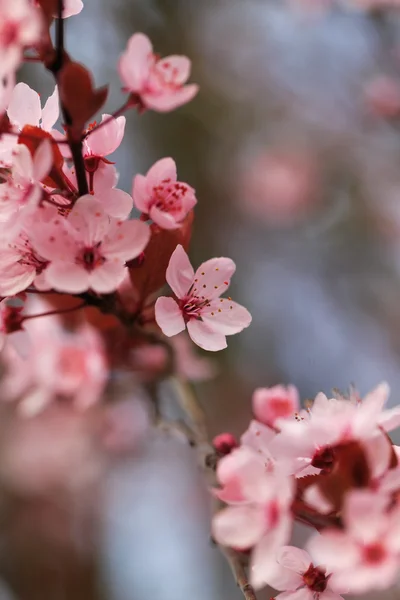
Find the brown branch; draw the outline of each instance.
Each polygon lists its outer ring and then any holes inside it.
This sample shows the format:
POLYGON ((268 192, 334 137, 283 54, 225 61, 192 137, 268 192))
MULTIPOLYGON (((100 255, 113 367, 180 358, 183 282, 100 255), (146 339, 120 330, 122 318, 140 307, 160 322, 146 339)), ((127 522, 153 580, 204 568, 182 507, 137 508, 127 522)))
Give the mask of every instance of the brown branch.
MULTIPOLYGON (((207 469, 208 473, 215 484, 215 470, 216 462, 208 460, 216 455, 215 451, 209 440, 206 418, 205 414, 193 390, 189 384, 178 377, 174 375, 170 380, 174 388, 180 406, 184 412, 189 422, 190 431, 193 431, 193 441, 202 459, 203 464, 207 469)), ((219 549, 226 559, 230 566, 236 582, 242 593, 245 600, 257 600, 255 592, 248 579, 245 568, 242 562, 240 554, 233 549, 218 545, 219 549)), ((220 503, 216 504, 219 508, 220 503)))
POLYGON ((257 600, 255 592, 248 580, 245 568, 242 563, 241 559, 237 552, 227 548, 221 548, 221 551, 225 557, 229 565, 230 566, 236 582, 246 600, 257 600))
MULTIPOLYGON (((67 142, 70 148, 75 170, 78 188, 79 196, 81 196, 89 193, 85 167, 82 149, 83 149, 83 133, 76 138, 71 135, 71 130, 72 120, 62 101, 61 108, 66 127, 67 142)), ((63 67, 65 58, 64 37, 64 19, 62 18, 63 6, 63 0, 58 0, 58 13, 56 21, 55 59, 47 67, 53 74, 58 84, 59 82, 59 73, 63 67)))
POLYGON ((80 309, 84 308, 86 306, 86 302, 84 301, 78 305, 64 309, 57 309, 53 310, 43 313, 35 314, 31 315, 27 315, 23 317, 23 321, 25 321, 29 319, 40 318, 40 317, 53 316, 62 315, 73 312, 80 309))

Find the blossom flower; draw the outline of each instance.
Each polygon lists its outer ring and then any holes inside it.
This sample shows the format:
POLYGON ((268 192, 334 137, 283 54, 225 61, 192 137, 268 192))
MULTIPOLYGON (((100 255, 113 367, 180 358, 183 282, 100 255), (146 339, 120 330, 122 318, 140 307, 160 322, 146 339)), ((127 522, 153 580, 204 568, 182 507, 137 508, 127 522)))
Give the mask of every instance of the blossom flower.
POLYGON ((125 262, 138 256, 144 250, 151 234, 147 225, 137 220, 122 221, 110 218, 105 212, 100 202, 93 195, 84 195, 77 201, 68 218, 57 218, 49 223, 42 224, 32 231, 32 243, 37 252, 51 263, 42 274, 48 285, 56 290, 69 293, 81 293, 89 289, 99 293, 110 293, 116 289, 125 277, 126 269, 125 262))
POLYGON ((53 160, 52 146, 48 140, 44 140, 37 149, 33 158, 28 148, 19 143, 13 152, 13 163, 10 175, 5 183, 0 184, 0 230, 4 239, 14 238, 21 229, 26 221, 37 208, 42 195, 42 187, 40 183, 50 171, 53 160))
POLYGON ((15 71, 21 61, 24 48, 31 46, 39 41, 42 29, 42 22, 41 15, 37 8, 28 0, 1 0, 0 3, 0 73, 1 77, 15 71))
POLYGON ((13 296, 29 287, 34 281, 37 276, 41 274, 49 262, 40 256, 33 247, 26 233, 22 232, 4 248, 0 246, 0 296, 13 296))
POLYGON ((122 55, 119 61, 119 73, 127 91, 131 92, 140 102, 144 107, 161 112, 168 112, 190 101, 198 93, 198 86, 194 84, 184 85, 190 74, 191 62, 187 57, 174 55, 159 60, 153 52, 152 44, 147 36, 140 32, 131 36, 126 50, 122 55))
POLYGON ((176 164, 172 158, 165 158, 156 162, 149 170, 145 176, 139 174, 134 177, 133 184, 133 189, 132 194, 136 208, 149 216, 156 224, 165 229, 171 229, 179 227, 179 223, 184 220, 189 211, 194 207, 197 202, 194 189, 184 183, 177 181, 176 164))
POLYGON ((7 111, 8 116, 12 124, 16 125, 20 130, 27 124, 37 127, 41 127, 44 131, 50 131, 56 122, 59 116, 59 98, 57 85, 47 100, 42 110, 39 94, 25 83, 20 81, 13 89, 7 111))
MULTIPOLYGON (((11 347, 7 346, 2 358, 6 369, 6 374, 2 384, 3 398, 10 401, 19 400, 19 412, 27 416, 31 416, 39 412, 52 401, 58 398, 67 399, 78 409, 83 410, 97 402, 104 389, 108 376, 107 362, 101 338, 95 329, 86 323, 74 331, 65 331, 58 316, 47 316, 38 318, 28 318, 24 323, 24 328, 35 344, 27 359, 21 356, 11 347)), ((51 307, 46 302, 37 300, 29 306, 33 314, 47 312, 51 307)))
POLYGON ((251 316, 246 309, 229 298, 225 299, 219 297, 229 286, 231 278, 235 270, 235 265, 231 259, 222 257, 209 260, 202 264, 195 273, 183 246, 178 245, 172 255, 166 273, 166 279, 177 299, 169 297, 159 297, 155 306, 155 317, 158 324, 166 336, 171 337, 183 331, 186 325, 191 339, 204 350, 217 351, 226 347, 226 335, 231 335, 241 331, 251 323, 251 316))
POLYGON ((212 526, 213 534, 218 543, 237 549, 245 550, 253 548, 250 567, 250 581, 256 587, 262 587, 278 568, 275 558, 277 550, 289 540, 292 524, 292 519, 290 511, 294 490, 293 480, 278 473, 270 472, 265 469, 255 453, 246 449, 245 454, 238 449, 221 460, 227 464, 232 462, 234 455, 241 455, 241 468, 237 473, 239 477, 240 485, 238 489, 240 496, 236 505, 229 506, 221 511, 214 517, 212 526))
POLYGON ((326 568, 322 566, 314 566, 310 556, 306 551, 292 546, 284 546, 277 552, 277 562, 280 568, 272 576, 268 578, 268 584, 274 588, 283 592, 276 596, 276 600, 343 600, 341 595, 337 592, 343 593, 347 592, 347 588, 336 588, 334 575, 328 572, 326 568))
POLYGON ((333 465, 333 446, 353 440, 365 440, 378 434, 380 428, 388 431, 398 426, 399 422, 399 413, 398 408, 382 411, 389 393, 388 385, 383 383, 366 395, 362 402, 358 402, 342 399, 329 399, 322 393, 318 394, 309 412, 308 417, 296 420, 281 419, 277 422, 280 432, 271 444, 271 451, 283 458, 293 460, 294 471, 302 475, 318 473, 322 470, 331 470, 333 465))
POLYGON ((299 409, 299 398, 297 389, 293 386, 286 386, 278 385, 270 388, 259 388, 255 390, 252 400, 253 412, 257 419, 270 427, 274 427, 276 420, 280 418, 292 417, 299 409))
POLYGON ((388 498, 369 491, 356 490, 350 492, 346 498, 342 516, 344 524, 344 529, 325 529, 321 535, 313 536, 308 544, 311 555, 316 556, 321 563, 328 564, 334 571, 337 584, 348 588, 351 593, 361 593, 373 589, 383 589, 388 587, 397 579, 400 550, 400 506, 388 511, 388 498))

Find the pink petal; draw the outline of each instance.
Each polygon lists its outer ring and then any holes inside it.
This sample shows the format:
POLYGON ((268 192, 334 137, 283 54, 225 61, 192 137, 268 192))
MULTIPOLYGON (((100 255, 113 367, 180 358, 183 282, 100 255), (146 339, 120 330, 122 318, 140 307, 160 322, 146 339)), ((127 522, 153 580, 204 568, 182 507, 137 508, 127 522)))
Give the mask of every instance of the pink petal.
POLYGON ((331 571, 350 568, 358 562, 359 558, 359 552, 355 543, 344 533, 334 530, 326 530, 321 534, 317 534, 312 537, 307 544, 307 548, 317 564, 323 564, 331 571))
POLYGON ((147 181, 146 177, 140 174, 139 174, 134 177, 132 187, 132 192, 133 200, 137 209, 145 213, 149 213, 149 207, 151 199, 151 193, 149 193, 147 181))
POLYGON ((59 115, 59 100, 58 87, 56 86, 51 96, 48 98, 42 111, 42 118, 41 127, 46 131, 50 131, 58 119, 59 115))
POLYGON ((89 288, 89 273, 82 267, 73 263, 61 262, 52 262, 44 272, 46 280, 51 287, 58 291, 75 294, 86 292, 89 288))
MULTIPOLYGON (((275 600, 314 600, 314 594, 309 588, 305 587, 294 591, 289 591, 283 592, 279 594, 275 597, 275 600)), ((319 594, 320 600, 325 599, 325 593, 323 594, 319 594)))
POLYGON ((177 173, 175 161, 171 157, 167 157, 157 161, 148 171, 146 177, 148 184, 152 187, 159 184, 164 180, 169 179, 175 182, 177 179, 177 173))
POLYGON ((140 32, 130 37, 126 51, 121 55, 118 66, 119 73, 125 86, 132 92, 140 92, 143 88, 149 75, 149 70, 150 66, 149 59, 152 55, 152 45, 148 37, 140 32))
POLYGON ((307 571, 309 567, 312 562, 310 555, 304 550, 294 546, 284 546, 277 552, 277 560, 280 565, 297 573, 298 574, 302 574, 307 571))
POLYGON ((100 193, 107 189, 111 189, 117 185, 119 177, 119 175, 114 165, 105 163, 101 160, 98 168, 94 174, 94 178, 93 187, 95 194, 100 190, 100 193))
POLYGON ((101 124, 108 120, 108 123, 96 130, 96 129, 89 133, 85 141, 92 155, 99 156, 106 156, 114 152, 118 148, 122 141, 124 135, 126 119, 123 115, 116 119, 107 114, 103 114, 101 124))
POLYGON ((23 180, 31 180, 33 177, 33 163, 31 155, 29 150, 26 145, 19 144, 16 146, 15 153, 13 159, 13 173, 14 177, 17 176, 23 180))
POLYGON ((51 143, 49 140, 45 139, 40 145, 36 151, 33 160, 33 177, 36 181, 40 182, 45 178, 50 171, 53 163, 53 153, 51 143))
POLYGON ((199 86, 195 84, 191 84, 172 92, 168 92, 158 95, 150 93, 142 93, 142 101, 148 108, 160 112, 169 112, 191 101, 198 92, 199 90, 199 86))
POLYGON ((191 61, 188 57, 181 55, 171 55, 161 59, 157 63, 157 70, 163 71, 163 65, 167 65, 170 71, 174 71, 174 78, 173 76, 174 83, 182 85, 186 82, 190 75, 191 69, 191 61))
POLYGON ((179 228, 179 223, 177 223, 174 217, 169 213, 159 210, 156 206, 152 206, 149 211, 149 215, 153 222, 157 224, 160 228, 170 230, 179 228))
POLYGON ((276 556, 279 549, 282 545, 286 544, 290 536, 291 530, 291 523, 288 521, 283 521, 281 525, 277 528, 273 529, 264 535, 260 542, 258 543, 253 552, 249 571, 251 584, 257 589, 263 587, 269 580, 269 578, 274 578, 281 568, 276 561, 276 556))
POLYGON ((94 291, 101 294, 107 294, 115 291, 124 279, 126 272, 126 268, 124 264, 120 262, 107 260, 104 264, 94 269, 89 274, 89 287, 94 291))
POLYGON ((16 85, 12 93, 7 113, 10 120, 14 123, 21 129, 27 124, 35 126, 39 126, 39 123, 42 113, 39 95, 26 84, 21 82, 16 85))
POLYGON ((263 534, 264 530, 264 525, 262 511, 256 509, 249 506, 234 506, 223 509, 213 518, 212 529, 213 535, 218 543, 226 546, 244 549, 250 548, 259 541, 263 534))
POLYGON ((119 221, 112 224, 101 246, 104 256, 109 259, 115 259, 123 262, 137 257, 145 248, 150 238, 150 228, 144 223, 138 220, 128 220, 123 222, 119 221))
POLYGON ((289 590, 293 591, 300 587, 302 587, 304 584, 302 576, 290 569, 278 566, 278 568, 268 576, 266 583, 270 586, 277 590, 289 590))
POLYGON ((374 541, 383 531, 385 524, 384 512, 388 503, 388 498, 382 495, 378 495, 372 491, 362 490, 354 490, 347 494, 343 511, 343 517, 346 528, 351 536, 364 542, 374 541))
POLYGON ((133 207, 133 199, 129 194, 119 189, 112 188, 112 189, 96 192, 96 197, 102 204, 105 212, 112 217, 119 219, 124 219, 128 217, 133 207))
POLYGON ((41 222, 35 223, 30 231, 30 238, 34 249, 44 258, 48 260, 57 260, 62 261, 69 257, 74 257, 76 250, 76 242, 70 227, 68 227, 68 223, 64 218, 59 218, 49 223, 41 222))
POLYGON ((110 219, 104 211, 102 203, 94 196, 89 194, 79 197, 67 219, 69 224, 73 226, 78 233, 80 238, 84 244, 91 246, 104 239, 106 233, 110 227, 110 219))
POLYGON ((374 479, 378 479, 388 470, 392 456, 392 445, 390 440, 387 435, 378 429, 376 435, 363 441, 363 447, 367 457, 371 477, 374 479))
POLYGON ((180 308, 173 298, 167 297, 161 297, 157 299, 155 306, 155 318, 157 323, 165 335, 169 337, 176 335, 185 329, 185 323, 180 308))
POLYGON ((193 282, 194 276, 194 271, 187 254, 181 245, 178 245, 171 256, 166 272, 166 280, 174 293, 179 298, 183 298, 187 293, 193 282))
POLYGON ((198 281, 197 287, 204 289, 203 294, 205 294, 210 301, 217 298, 226 291, 229 286, 231 278, 236 268, 235 264, 231 259, 223 257, 210 259, 199 266, 195 274, 195 277, 198 281))
POLYGON ((378 418, 378 422, 379 426, 383 428, 387 432, 397 429, 400 425, 400 406, 396 406, 391 409, 385 410, 381 414, 378 418))
POLYGON ((83 7, 83 3, 82 0, 63 0, 64 4, 63 5, 63 12, 62 14, 63 18, 67 18, 78 14, 82 11, 83 7))
POLYGON ((226 335, 230 335, 238 333, 250 325, 252 318, 246 308, 234 302, 227 299, 212 300, 209 305, 204 308, 201 312, 202 320, 214 331, 226 335))
POLYGON ((224 335, 213 331, 204 323, 196 319, 192 319, 187 324, 188 332, 194 343, 205 350, 212 351, 218 351, 227 347, 226 339, 224 335))
POLYGON ((13 296, 20 292, 24 291, 29 285, 31 285, 36 275, 36 269, 28 265, 21 265, 16 262, 5 265, 3 261, 0 267, 1 271, 0 278, 0 296, 13 296))
POLYGON ((273 426, 277 418, 284 418, 293 417, 294 413, 299 410, 299 396, 297 390, 294 386, 286 386, 278 385, 270 388, 257 388, 253 394, 252 403, 254 413, 257 419, 266 424, 273 426))

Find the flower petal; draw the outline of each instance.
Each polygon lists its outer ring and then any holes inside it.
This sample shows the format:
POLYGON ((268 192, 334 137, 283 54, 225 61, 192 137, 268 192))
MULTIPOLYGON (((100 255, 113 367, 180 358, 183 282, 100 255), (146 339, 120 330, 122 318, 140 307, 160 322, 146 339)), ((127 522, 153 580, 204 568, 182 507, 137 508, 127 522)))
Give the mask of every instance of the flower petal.
POLYGON ((165 158, 161 159, 154 163, 147 173, 146 178, 150 186, 152 187, 166 180, 177 181, 177 173, 175 161, 170 157, 165 158))
POLYGON ((87 147, 92 155, 103 157, 113 153, 118 148, 122 141, 124 135, 126 119, 123 115, 116 119, 108 114, 103 114, 102 116, 101 127, 90 132, 89 133, 85 141, 87 147), (106 120, 108 122, 104 125, 102 125, 106 120))
POLYGON ((214 331, 226 335, 230 335, 238 333, 250 325, 252 318, 246 308, 228 299, 217 299, 210 302, 201 312, 201 316, 204 322, 214 331))
POLYGON ((168 338, 182 332, 185 328, 185 322, 181 311, 178 305, 174 299, 169 297, 161 297, 157 299, 155 306, 155 318, 157 323, 163 332, 168 338))
POLYGON ((194 343, 205 350, 212 351, 218 351, 227 347, 226 339, 224 335, 213 331, 206 324, 201 321, 196 319, 192 319, 187 324, 188 332, 194 343))
POLYGON ((199 268, 196 270, 195 277, 198 281, 197 286, 203 290, 202 293, 210 300, 217 298, 226 291, 229 286, 231 278, 236 268, 235 264, 231 259, 223 257, 211 259, 201 264, 199 268))
POLYGON ((123 82, 130 91, 135 92, 140 92, 145 84, 149 74, 149 70, 150 66, 149 59, 152 55, 153 47, 148 37, 141 33, 136 33, 129 39, 126 51, 121 56, 118 65, 118 70, 123 82))
POLYGON ((196 84, 190 84, 176 90, 157 95, 150 93, 142 93, 141 97, 143 102, 148 108, 162 113, 171 111, 187 103, 192 100, 199 90, 199 86, 196 84))
POLYGON ((48 98, 42 111, 42 118, 41 127, 46 131, 50 131, 58 119, 59 115, 59 98, 58 87, 56 86, 51 96, 48 98))
POLYGON ((181 245, 178 245, 171 256, 166 272, 166 278, 167 282, 176 296, 180 298, 184 297, 187 293, 193 282, 194 276, 194 271, 187 254, 181 245))
POLYGON ((38 93, 31 88, 25 83, 21 82, 16 85, 11 95, 9 106, 7 112, 9 118, 11 122, 16 124, 21 129, 27 124, 35 126, 39 126, 39 123, 42 112, 41 108, 40 99, 38 93))
POLYGON ((111 259, 116 259, 123 262, 137 257, 145 248, 150 238, 150 228, 144 223, 138 220, 128 220, 126 221, 118 221, 112 223, 101 245, 102 251, 105 257, 111 259))
POLYGON ((89 273, 89 287, 94 291, 101 294, 101 293, 106 294, 115 291, 124 279, 126 272, 126 267, 123 263, 116 261, 107 261, 102 265, 98 266, 89 273))
POLYGON ((128 217, 133 207, 133 200, 131 196, 123 190, 113 188, 111 189, 107 189, 100 192, 96 192, 96 197, 102 204, 105 212, 112 217, 119 219, 124 219, 128 217))
POLYGON ((157 224, 160 228, 165 229, 175 229, 179 228, 179 223, 177 223, 174 217, 169 213, 163 211, 157 208, 156 206, 152 206, 149 211, 149 215, 153 222, 157 224))
POLYGON ((87 291, 89 287, 89 273, 82 267, 73 263, 61 262, 52 262, 44 272, 46 280, 51 287, 58 291, 75 294, 87 291))
POLYGON ((213 535, 218 543, 228 546, 243 549, 248 549, 257 543, 261 538, 264 532, 264 524, 262 511, 250 506, 231 506, 220 511, 213 519, 212 528, 213 535))

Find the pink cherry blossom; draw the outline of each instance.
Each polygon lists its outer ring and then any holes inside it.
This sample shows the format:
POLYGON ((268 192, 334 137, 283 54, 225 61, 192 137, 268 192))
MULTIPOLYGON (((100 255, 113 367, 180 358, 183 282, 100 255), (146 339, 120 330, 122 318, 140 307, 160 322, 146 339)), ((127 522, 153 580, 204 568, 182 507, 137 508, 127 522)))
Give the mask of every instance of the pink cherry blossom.
POLYGON ((253 548, 249 570, 251 583, 257 588, 263 586, 278 568, 275 558, 277 550, 288 541, 291 532, 292 522, 290 511, 294 491, 293 480, 274 472, 269 472, 263 465, 258 456, 249 449, 239 448, 221 460, 227 465, 232 464, 236 456, 241 456, 241 467, 236 471, 238 478, 238 504, 229 506, 221 511, 214 517, 212 530, 215 538, 220 544, 243 550, 253 548))
POLYGON ((396 408, 386 411, 382 410, 389 394, 388 384, 383 383, 373 390, 360 402, 342 399, 328 398, 322 393, 318 394, 309 412, 308 418, 301 418, 297 420, 279 419, 277 423, 280 432, 273 441, 271 445, 271 451, 282 459, 293 460, 293 471, 303 475, 312 474, 331 469, 333 457, 332 446, 354 440, 360 440, 364 441, 379 434, 379 427, 388 431, 398 426, 400 414, 396 408))
POLYGON ((148 37, 140 32, 131 36, 126 50, 122 55, 119 61, 119 74, 127 91, 131 92, 133 96, 138 98, 144 107, 161 112, 168 112, 190 101, 198 93, 198 86, 194 84, 184 85, 190 74, 191 62, 187 57, 174 55, 159 60, 153 52, 152 45, 148 37))
POLYGON ((195 206, 197 202, 194 189, 184 183, 177 181, 176 164, 172 158, 165 158, 156 162, 149 170, 145 176, 139 174, 134 177, 133 184, 133 189, 132 194, 136 208, 149 216, 156 224, 165 229, 171 229, 179 227, 180 222, 184 219, 190 210, 195 206))
POLYGON ((317 557, 319 562, 329 565, 334 571, 337 584, 346 588, 353 593, 361 593, 373 589, 378 590, 388 588, 397 578, 400 553, 400 506, 388 511, 388 500, 386 496, 382 496, 366 491, 357 490, 349 493, 346 498, 343 513, 344 530, 329 529, 311 539, 308 545, 311 555, 317 557))
POLYGON ((39 42, 42 29, 42 21, 40 11, 28 0, 0 0, 0 73, 1 77, 15 71, 21 61, 24 48, 29 47, 39 42))
POLYGON ((277 561, 279 568, 267 581, 270 586, 283 592, 276 596, 276 600, 344 600, 338 592, 343 593, 347 592, 347 588, 337 588, 334 578, 330 572, 323 566, 314 566, 311 557, 305 550, 292 546, 284 546, 277 552, 277 561))
MULTIPOLYGON (((22 357, 12 348, 7 347, 3 357, 6 370, 6 375, 2 384, 3 398, 9 400, 19 400, 19 411, 30 416, 40 411, 52 401, 58 398, 68 399, 77 408, 83 410, 97 402, 104 389, 108 374, 107 363, 101 338, 95 329, 86 324, 73 332, 65 331, 58 316, 48 316, 28 319, 24 322, 24 328, 34 342, 34 347, 27 358, 22 357)), ((30 305, 30 314, 41 314, 49 311, 52 307, 45 302, 37 300, 30 305)))
POLYGON ((30 125, 41 128, 46 131, 51 131, 59 116, 59 105, 58 88, 56 86, 52 94, 47 100, 42 110, 41 106, 39 94, 24 83, 20 81, 12 90, 9 99, 7 113, 14 132, 14 135, 5 133, 0 140, 0 164, 10 168, 13 162, 13 152, 18 144, 18 138, 15 134, 21 131, 25 125, 30 125))
POLYGON ((37 276, 40 275, 47 265, 48 261, 42 258, 33 247, 26 233, 22 232, 4 248, 0 246, 0 296, 12 296, 27 289, 34 281, 37 276))
POLYGON ((21 229, 26 221, 37 208, 42 195, 42 187, 40 183, 50 171, 53 160, 52 146, 48 140, 44 140, 37 149, 33 158, 25 145, 18 144, 13 152, 13 164, 9 175, 5 183, 0 184, 0 229, 3 239, 14 238, 21 229))
POLYGON ((89 289, 99 293, 110 293, 116 289, 125 277, 127 260, 133 259, 143 251, 150 237, 150 231, 147 225, 137 220, 120 221, 109 217, 95 196, 87 195, 79 198, 67 219, 58 217, 49 223, 43 224, 32 231, 32 243, 37 252, 51 262, 43 274, 48 285, 56 290, 71 293, 81 293, 89 289))
POLYGON ((21 82, 14 87, 10 100, 7 111, 8 116, 12 124, 16 125, 20 131, 27 124, 37 127, 40 127, 46 131, 50 131, 56 122, 59 116, 59 99, 57 85, 52 94, 47 100, 42 110, 39 94, 25 83, 21 82))
POLYGON ((293 386, 286 386, 278 385, 270 388, 260 388, 256 389, 253 395, 252 402, 254 414, 259 421, 271 427, 274 427, 276 420, 280 418, 292 417, 299 409, 299 398, 297 389, 293 386))
POLYGON ((162 297, 157 300, 155 307, 155 319, 165 335, 169 337, 173 336, 184 330, 186 325, 191 339, 204 350, 217 351, 226 347, 226 336, 240 332, 251 323, 251 316, 245 308, 228 298, 220 298, 220 295, 228 289, 231 278, 235 270, 235 263, 229 258, 214 258, 203 263, 195 272, 183 247, 178 245, 172 255, 166 273, 166 279, 177 299, 169 297, 162 297))

